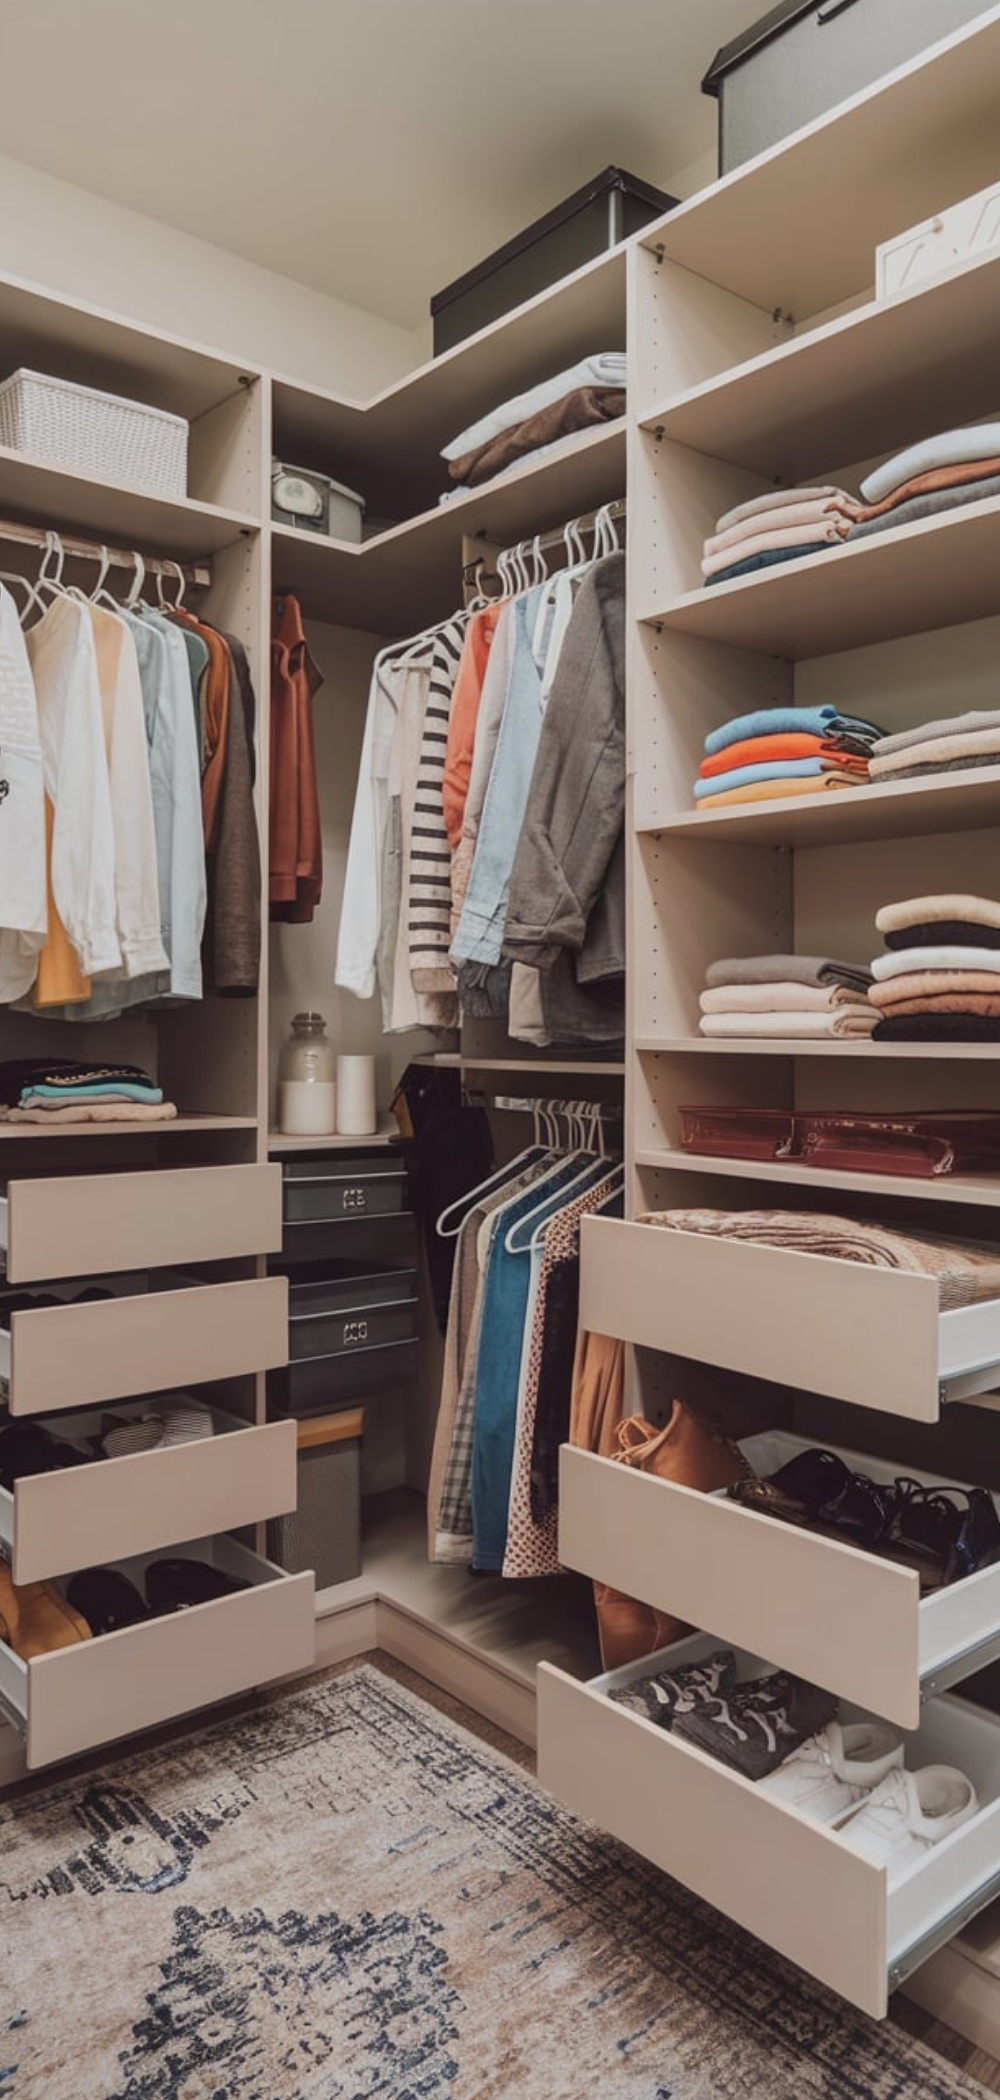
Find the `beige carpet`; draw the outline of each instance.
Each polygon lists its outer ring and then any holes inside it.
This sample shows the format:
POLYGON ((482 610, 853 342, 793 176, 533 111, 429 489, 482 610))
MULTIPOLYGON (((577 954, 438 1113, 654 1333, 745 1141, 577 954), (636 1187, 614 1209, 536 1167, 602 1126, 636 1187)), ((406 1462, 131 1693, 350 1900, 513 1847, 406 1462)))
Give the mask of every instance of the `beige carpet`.
POLYGON ((255 1710, 105 1768, 25 1791, 0 1808, 0 1896, 9 1927, 0 2003, 1 2100, 424 2100, 856 2100, 981 2100, 983 2088, 896 2028, 857 2016, 660 1876, 556 1808, 520 1769, 382 1673, 363 1665, 261 1703, 255 1710))

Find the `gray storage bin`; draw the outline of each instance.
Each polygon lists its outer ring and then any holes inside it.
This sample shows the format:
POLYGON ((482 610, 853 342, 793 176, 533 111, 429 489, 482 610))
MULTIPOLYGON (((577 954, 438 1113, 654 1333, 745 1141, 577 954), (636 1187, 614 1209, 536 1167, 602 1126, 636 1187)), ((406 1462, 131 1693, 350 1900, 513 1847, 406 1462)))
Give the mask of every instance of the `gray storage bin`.
POLYGON ((291 1362, 343 1354, 417 1337, 417 1277, 415 1269, 366 1272, 364 1265, 339 1264, 337 1273, 291 1270, 289 1297, 289 1357, 291 1362))
POLYGON ((308 1416, 322 1410, 349 1407, 360 1401, 391 1393, 408 1397, 415 1384, 419 1344, 414 1338, 293 1361, 286 1368, 267 1375, 270 1404, 279 1412, 308 1416))
POLYGON ((325 1224, 404 1211, 407 1200, 407 1175, 405 1165, 384 1154, 346 1157, 342 1154, 309 1156, 286 1160, 283 1165, 283 1217, 288 1224, 325 1224))
POLYGON ((719 172, 726 174, 980 15, 983 0, 782 0, 780 4, 718 52, 702 82, 703 91, 719 99, 719 172))
POLYGON ((297 1510, 267 1524, 267 1557, 291 1574, 314 1570, 318 1589, 349 1580, 361 1574, 361 1448, 364 1420, 363 1410, 357 1409, 326 1417, 317 1417, 298 1426, 297 1510))
POLYGON ((293 1265, 298 1274, 323 1262, 341 1267, 345 1264, 377 1270, 415 1266, 417 1256, 416 1222, 411 1211, 401 1210, 373 1215, 357 1213, 329 1222, 284 1223, 282 1237, 283 1267, 291 1274, 293 1265))

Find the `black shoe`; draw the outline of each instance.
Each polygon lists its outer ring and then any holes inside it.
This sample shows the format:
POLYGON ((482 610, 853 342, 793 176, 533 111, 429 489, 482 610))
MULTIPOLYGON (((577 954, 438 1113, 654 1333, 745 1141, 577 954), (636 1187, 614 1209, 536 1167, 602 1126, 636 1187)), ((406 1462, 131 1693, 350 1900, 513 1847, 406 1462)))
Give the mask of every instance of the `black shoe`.
POLYGON ((958 1534, 947 1559, 942 1579, 945 1584, 960 1580, 1000 1560, 1000 1519, 993 1498, 984 1488, 967 1490, 968 1507, 958 1534))
POLYGON ((836 1717, 838 1702, 833 1695, 784 1672, 745 1682, 702 1701, 688 1713, 675 1713, 672 1731, 751 1780, 759 1780, 777 1769, 796 1748, 836 1717))
POLYGON ((158 1615, 189 1608, 252 1587, 247 1580, 233 1577, 221 1570, 199 1560, 179 1557, 155 1560, 147 1567, 145 1579, 147 1601, 151 1612, 158 1615))
POLYGON ((726 1492, 744 1506, 809 1529, 814 1529, 875 1551, 890 1527, 894 1506, 893 1492, 861 1473, 854 1473, 837 1454, 817 1447, 797 1454, 774 1474, 765 1478, 734 1482, 726 1492))
POLYGON ((680 1667, 676 1670, 635 1678, 630 1682, 610 1690, 608 1697, 668 1729, 673 1725, 674 1715, 692 1711, 706 1700, 735 1685, 736 1666, 733 1650, 721 1649, 703 1659, 680 1667))
POLYGON ((89 1463, 89 1455, 55 1435, 36 1421, 13 1422, 0 1432, 0 1486, 11 1492, 17 1479, 89 1463))
POLYGON ((69 1581, 66 1592, 69 1603, 88 1621, 95 1636, 112 1632, 147 1620, 151 1616, 138 1590, 121 1572, 112 1568, 98 1567, 76 1573, 69 1581))

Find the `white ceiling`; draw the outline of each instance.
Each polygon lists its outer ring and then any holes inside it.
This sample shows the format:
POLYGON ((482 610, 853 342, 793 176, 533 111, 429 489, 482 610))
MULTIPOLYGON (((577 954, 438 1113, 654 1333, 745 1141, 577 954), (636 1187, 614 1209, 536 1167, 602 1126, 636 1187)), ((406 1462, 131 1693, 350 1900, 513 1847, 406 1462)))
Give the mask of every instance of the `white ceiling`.
POLYGON ((0 80, 4 81, 1 151, 410 328, 425 320, 430 296, 610 162, 659 185, 713 147, 716 105, 699 92, 700 79, 718 47, 764 13, 767 0, 496 0, 489 8, 480 0, 0 0, 0 80))

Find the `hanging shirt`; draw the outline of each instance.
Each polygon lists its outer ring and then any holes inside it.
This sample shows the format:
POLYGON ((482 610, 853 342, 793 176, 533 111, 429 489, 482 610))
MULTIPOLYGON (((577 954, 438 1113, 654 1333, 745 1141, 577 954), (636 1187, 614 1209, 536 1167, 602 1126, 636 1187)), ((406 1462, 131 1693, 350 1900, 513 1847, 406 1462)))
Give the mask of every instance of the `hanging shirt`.
POLYGON ((110 787, 114 841, 116 922, 125 976, 130 979, 148 972, 169 971, 169 960, 160 934, 160 907, 155 826, 141 682, 135 646, 130 631, 118 615, 94 604, 87 607, 94 635, 110 787))
POLYGON ((308 651, 299 603, 292 594, 274 598, 272 627, 269 827, 270 833, 269 899, 271 920, 302 923, 311 921, 322 893, 322 845, 311 702, 323 679, 308 651))
POLYGON ((542 723, 541 676, 532 648, 531 635, 540 592, 534 591, 517 600, 511 610, 514 638, 508 687, 461 917, 451 948, 452 962, 470 961, 480 965, 496 965, 501 959, 511 869, 517 849, 542 723))
POLYGON ((0 1003, 7 1003, 24 995, 34 981, 48 928, 43 768, 35 693, 28 656, 14 598, 0 585, 0 1003))
POLYGON ((126 615, 139 660, 155 827, 162 938, 170 963, 169 993, 173 998, 197 1000, 202 996, 201 948, 207 897, 200 755, 188 653, 181 630, 152 609, 139 617, 126 615))
POLYGON ((36 692, 45 789, 53 808, 50 873, 53 901, 82 969, 89 974, 117 969, 122 959, 116 927, 115 848, 110 785, 95 642, 87 605, 65 595, 56 598, 24 639, 36 692))
POLYGON ((434 637, 414 793, 407 885, 409 957, 413 987, 419 993, 455 994, 455 975, 449 963, 451 900, 451 858, 443 804, 443 782, 451 707, 463 642, 464 621, 459 617, 434 637))
POLYGON ((478 714, 493 641, 507 603, 504 599, 470 616, 452 695, 442 787, 443 809, 450 847, 454 852, 461 839, 475 743, 478 714))

